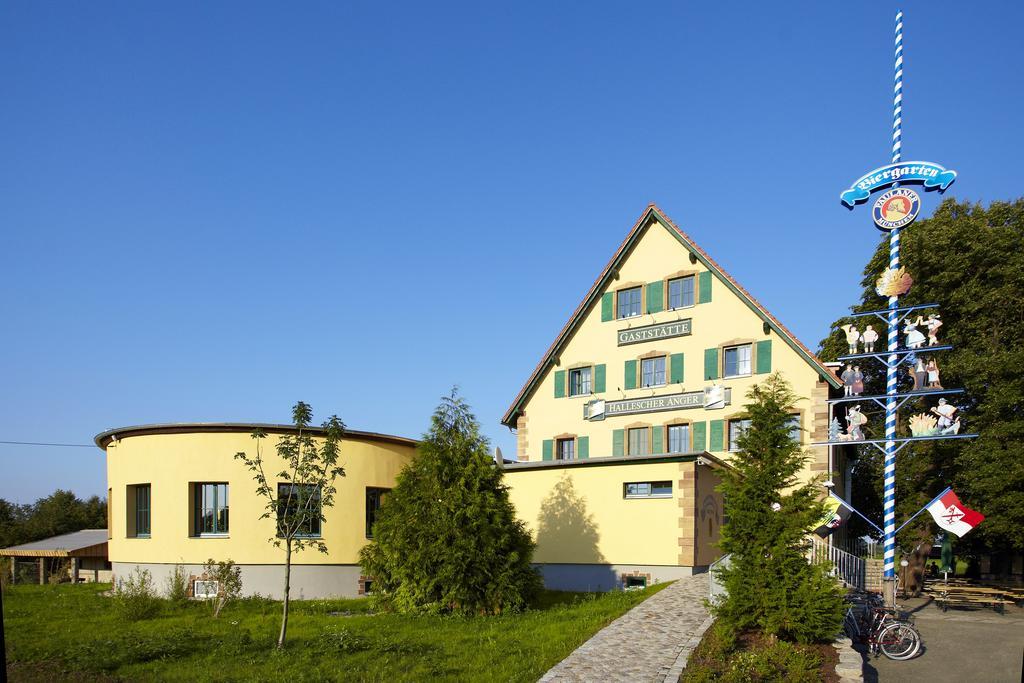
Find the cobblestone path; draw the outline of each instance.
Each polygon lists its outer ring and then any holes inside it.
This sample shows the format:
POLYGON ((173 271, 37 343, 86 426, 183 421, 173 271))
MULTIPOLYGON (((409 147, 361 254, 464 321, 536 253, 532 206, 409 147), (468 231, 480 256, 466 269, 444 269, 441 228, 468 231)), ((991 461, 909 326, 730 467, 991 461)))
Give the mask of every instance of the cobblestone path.
POLYGON ((626 681, 639 683, 662 682, 675 683, 689 655, 710 623, 709 615, 702 604, 709 592, 709 578, 707 573, 681 579, 649 598, 600 631, 544 675, 540 681, 596 681, 603 683, 626 681))

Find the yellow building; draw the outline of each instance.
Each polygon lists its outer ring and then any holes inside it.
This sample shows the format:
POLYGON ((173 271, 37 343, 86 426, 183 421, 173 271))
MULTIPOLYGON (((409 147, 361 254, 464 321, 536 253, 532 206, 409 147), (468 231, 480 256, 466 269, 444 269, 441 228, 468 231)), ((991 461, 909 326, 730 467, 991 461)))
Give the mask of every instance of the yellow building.
MULTIPOLYGON (((704 569, 719 555, 715 546, 723 516, 723 498, 714 490, 746 423, 743 408, 748 390, 770 372, 780 372, 803 399, 793 411, 793 435, 804 444, 827 440, 829 391, 841 386, 839 378, 653 204, 646 209, 531 374, 501 421, 517 432, 517 463, 505 465, 506 481, 519 514, 534 532, 538 545, 535 557, 549 588, 600 589, 674 579, 704 569)), ((830 469, 828 448, 813 447, 805 479, 830 469)))
MULTIPOLYGON (((267 433, 262 452, 268 477, 286 468, 274 449, 281 435, 294 431, 287 425, 226 424, 177 424, 128 427, 106 431, 95 438, 97 445, 106 451, 108 491, 108 553, 115 577, 125 577, 137 567, 149 570, 160 590, 176 565, 183 565, 189 575, 198 576, 206 559, 233 560, 242 570, 244 593, 282 596, 284 551, 269 544, 276 532, 276 519, 259 519, 265 510, 266 499, 258 496, 252 474, 234 455, 239 452, 255 455, 252 433, 258 427, 267 433)), ((340 462, 346 474, 336 480, 337 492, 334 506, 325 510, 325 522, 310 529, 310 536, 324 539, 328 550, 326 555, 309 548, 293 555, 292 596, 300 598, 360 595, 367 589, 367 578, 360 575, 358 552, 368 541, 374 513, 379 506, 382 493, 391 488, 400 469, 412 458, 417 441, 400 437, 348 430, 342 442, 340 462)))

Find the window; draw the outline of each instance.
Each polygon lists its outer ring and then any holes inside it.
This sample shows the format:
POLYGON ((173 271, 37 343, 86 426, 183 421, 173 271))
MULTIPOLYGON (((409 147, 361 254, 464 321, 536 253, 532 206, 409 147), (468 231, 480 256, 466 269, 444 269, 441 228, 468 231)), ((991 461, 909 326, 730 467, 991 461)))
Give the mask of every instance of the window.
POLYGON ((321 519, 320 490, 318 486, 306 484, 278 483, 278 508, 277 512, 278 530, 278 536, 284 536, 283 531, 291 525, 298 524, 298 530, 295 535, 301 537, 319 537, 321 533, 321 519))
POLYGON ((672 485, 671 481, 656 481, 652 482, 636 482, 624 484, 624 498, 644 498, 671 497, 672 493, 672 485))
POLYGON ((690 451, 690 425, 671 425, 667 427, 668 435, 668 453, 686 453, 690 451))
POLYGON ((223 535, 228 533, 228 483, 196 483, 193 490, 194 504, 194 536, 215 535, 223 535))
POLYGON ((641 315, 641 287, 620 290, 617 294, 618 300, 618 305, 617 318, 625 318, 641 315))
POLYGON ((738 438, 749 428, 751 420, 747 419, 738 419, 736 420, 730 420, 728 424, 729 432, 729 438, 728 451, 739 451, 738 438))
POLYGON ((381 506, 384 496, 391 490, 386 488, 366 487, 366 513, 365 534, 366 538, 373 538, 372 528, 377 518, 377 513, 381 506))
POLYGON ((149 537, 151 533, 151 485, 146 484, 134 486, 135 496, 135 537, 149 537))
POLYGON ((624 590, 644 590, 647 586, 647 576, 626 576, 624 579, 624 590))
POLYGON ((193 594, 196 599, 214 599, 218 597, 220 592, 219 582, 214 580, 200 580, 198 579, 193 582, 193 594))
POLYGON ((587 367, 569 370, 569 396, 588 395, 591 393, 591 367, 587 367))
POLYGON ((801 442, 801 422, 799 414, 792 414, 787 421, 789 428, 790 437, 798 444, 801 442))
POLYGON ((561 460, 571 460, 575 459, 575 439, 571 438, 557 439, 556 459, 561 460))
POLYGON ((742 346, 728 347, 724 349, 724 377, 751 375, 752 372, 751 363, 751 344, 741 345, 742 346))
POLYGON ((650 453, 648 436, 649 432, 648 428, 644 427, 640 428, 628 429, 628 455, 646 455, 650 453))
POLYGON ((688 276, 680 278, 669 280, 668 284, 669 290, 669 309, 688 307, 694 305, 694 276, 688 276))
POLYGON ((665 385, 665 356, 643 359, 641 360, 641 386, 646 387, 661 386, 665 385))

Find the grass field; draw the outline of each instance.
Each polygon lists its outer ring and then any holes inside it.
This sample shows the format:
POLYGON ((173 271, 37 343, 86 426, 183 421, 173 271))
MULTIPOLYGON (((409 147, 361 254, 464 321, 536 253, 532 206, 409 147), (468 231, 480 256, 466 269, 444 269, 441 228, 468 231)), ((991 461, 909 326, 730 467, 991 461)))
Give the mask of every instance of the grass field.
POLYGON ((545 592, 535 608, 519 614, 471 618, 385 615, 370 615, 368 600, 331 600, 292 602, 287 649, 275 652, 280 603, 254 598, 229 604, 215 621, 206 604, 163 605, 160 615, 147 621, 127 622, 114 612, 111 600, 101 594, 109 584, 47 586, 12 586, 4 594, 5 629, 12 680, 78 680, 276 681, 385 680, 534 681, 595 632, 666 584, 635 592, 615 592, 601 595, 545 592))

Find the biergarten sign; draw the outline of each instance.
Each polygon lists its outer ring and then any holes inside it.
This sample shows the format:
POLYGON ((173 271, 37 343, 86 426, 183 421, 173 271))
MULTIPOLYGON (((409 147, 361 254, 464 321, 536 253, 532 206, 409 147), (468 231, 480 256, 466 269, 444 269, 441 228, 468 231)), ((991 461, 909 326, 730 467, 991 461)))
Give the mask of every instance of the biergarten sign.
POLYGON ((855 181, 850 188, 841 193, 841 201, 847 208, 852 209, 858 204, 867 201, 872 193, 895 184, 915 183, 923 185, 925 190, 938 190, 941 194, 956 180, 957 173, 936 163, 923 161, 910 161, 893 163, 871 171, 855 181))
POLYGON ((702 390, 659 396, 654 396, 613 401, 595 400, 584 405, 584 419, 593 421, 618 416, 696 408, 713 408, 731 404, 731 388, 716 387, 711 390, 702 390))
POLYGON ((617 334, 617 345, 621 346, 656 340, 691 335, 691 319, 685 319, 671 322, 619 330, 617 334))

